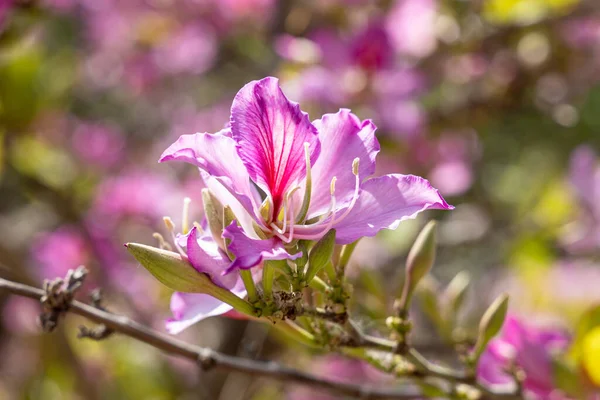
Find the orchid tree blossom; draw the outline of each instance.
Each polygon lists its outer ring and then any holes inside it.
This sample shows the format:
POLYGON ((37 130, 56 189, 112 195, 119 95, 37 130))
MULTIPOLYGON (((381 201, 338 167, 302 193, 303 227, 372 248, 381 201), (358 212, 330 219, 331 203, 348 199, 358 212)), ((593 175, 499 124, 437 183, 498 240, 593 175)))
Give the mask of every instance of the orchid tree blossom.
POLYGON ((422 211, 430 209, 452 209, 427 180, 413 175, 391 174, 373 178, 376 156, 380 149, 375 134, 376 126, 369 120, 362 121, 346 108, 312 122, 297 104, 287 99, 280 88, 276 78, 269 77, 246 84, 236 95, 232 105, 230 126, 215 134, 203 133, 183 135, 162 154, 160 161, 179 160, 198 166, 208 186, 222 203, 231 207, 240 225, 232 224, 224 230, 223 237, 231 241, 229 249, 236 258, 224 270, 225 275, 236 269, 250 269, 264 260, 293 259, 300 255, 291 248, 299 240, 318 240, 330 230, 335 228, 337 244, 349 244, 365 236, 373 236, 382 229, 395 229, 402 220, 413 218, 422 211))
MULTIPOLYGON (((197 271, 207 274, 215 284, 243 298, 246 294, 247 282, 239 277, 258 281, 262 278, 257 273, 266 261, 285 260, 292 262, 303 255, 298 241, 315 243, 333 229, 337 245, 350 244, 365 236, 373 236, 383 229, 395 229, 402 220, 413 218, 422 211, 430 209, 452 209, 427 180, 413 175, 390 174, 374 178, 376 157, 380 149, 375 133, 376 127, 370 120, 362 121, 348 110, 343 109, 312 122, 297 104, 287 99, 280 88, 276 78, 268 77, 247 84, 238 92, 232 104, 230 124, 220 132, 183 135, 162 154, 160 161, 184 161, 197 166, 206 185, 204 203, 206 213, 205 230, 198 225, 187 233, 174 238, 179 251, 197 271), (228 224, 222 216, 225 206, 233 216, 228 224), (252 269, 254 275, 241 272, 252 269), (211 229, 211 218, 217 220, 211 229), (220 207, 220 212, 210 211, 220 207)), ((206 317, 231 312, 232 307, 205 294, 176 293, 170 302, 174 317, 166 323, 170 332, 175 333, 206 317)))

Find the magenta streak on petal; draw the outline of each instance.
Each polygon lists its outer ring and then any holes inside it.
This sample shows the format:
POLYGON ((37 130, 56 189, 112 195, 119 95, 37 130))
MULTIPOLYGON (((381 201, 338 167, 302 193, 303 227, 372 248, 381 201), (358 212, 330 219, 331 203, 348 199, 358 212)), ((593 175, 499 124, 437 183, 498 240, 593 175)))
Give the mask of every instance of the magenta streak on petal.
POLYGON ((302 252, 290 255, 282 245, 280 240, 276 238, 262 240, 258 240, 250 238, 240 229, 234 220, 223 232, 223 238, 229 239, 228 250, 232 252, 236 257, 223 274, 226 275, 237 269, 249 269, 258 265, 262 262, 269 260, 282 260, 287 259, 294 260, 302 256, 302 252))
POLYGON ((311 164, 314 164, 320 153, 320 146, 316 129, 310 122, 307 114, 301 111, 299 105, 288 100, 280 89, 276 78, 268 77, 258 81, 250 82, 239 91, 232 104, 231 119, 232 136, 237 143, 237 151, 252 180, 272 197, 273 205, 273 215, 277 215, 287 191, 304 179, 306 172, 304 153, 304 143, 308 143, 311 156, 311 164))

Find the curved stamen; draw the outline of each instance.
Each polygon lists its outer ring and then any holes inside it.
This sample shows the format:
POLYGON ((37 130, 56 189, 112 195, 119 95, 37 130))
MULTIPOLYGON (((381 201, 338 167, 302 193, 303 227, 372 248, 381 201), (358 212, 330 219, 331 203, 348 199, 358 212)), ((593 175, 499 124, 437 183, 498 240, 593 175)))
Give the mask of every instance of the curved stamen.
POLYGON ((186 253, 178 243, 174 230, 175 230, 175 225, 171 218, 167 216, 165 216, 164 218, 163 216, 163 221, 172 238, 174 246, 182 257, 187 257, 186 253))
POLYGON ((182 222, 182 231, 183 235, 188 233, 190 229, 189 222, 189 211, 191 200, 189 197, 185 197, 183 201, 182 222))
POLYGON ((290 190, 287 194, 284 200, 283 211, 283 225, 280 229, 275 223, 271 223, 270 226, 276 232, 274 232, 280 239, 286 243, 290 243, 293 239, 292 239, 294 231, 294 217, 295 219, 294 210, 294 203, 292 198, 295 193, 301 187, 297 186, 290 190), (284 237, 287 230, 288 218, 289 220, 290 230, 290 234, 288 238, 284 237))
POLYGON ((311 200, 312 184, 310 157, 309 143, 304 142, 304 148, 306 169, 305 192, 301 208, 297 217, 295 221, 297 224, 301 224, 304 222, 307 215, 311 200))
POLYGON ((288 241, 284 240, 285 243, 291 243, 293 239, 295 223, 294 222, 294 203, 291 199, 292 192, 291 194, 290 192, 290 196, 288 199, 290 200, 289 204, 290 220, 290 229, 288 241))
POLYGON ((329 210, 325 217, 320 221, 314 224, 308 225, 301 225, 297 227, 299 231, 306 230, 305 228, 315 227, 323 224, 323 222, 329 217, 329 222, 325 225, 324 229, 316 233, 308 234, 310 233, 303 234, 300 232, 296 234, 296 238, 300 239, 309 240, 315 240, 319 239, 331 229, 333 225, 337 211, 336 208, 335 185, 338 177, 334 177, 332 180, 330 185, 331 201, 329 210))
POLYGON ((355 188, 352 199, 349 206, 341 216, 334 222, 340 222, 347 217, 354 207, 356 203, 359 196, 360 184, 360 179, 358 170, 359 168, 359 158, 354 158, 352 165, 352 171, 355 176, 355 188))

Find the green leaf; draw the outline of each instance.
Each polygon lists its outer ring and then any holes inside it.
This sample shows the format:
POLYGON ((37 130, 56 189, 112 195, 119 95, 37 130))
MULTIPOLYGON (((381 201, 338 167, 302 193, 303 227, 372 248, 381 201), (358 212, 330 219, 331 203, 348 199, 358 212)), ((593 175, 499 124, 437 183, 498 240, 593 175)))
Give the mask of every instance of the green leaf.
POLYGON ((308 269, 306 273, 306 282, 310 282, 320 270, 324 268, 331 260, 335 244, 336 231, 332 229, 318 242, 313 246, 309 253, 308 263, 309 263, 308 269))

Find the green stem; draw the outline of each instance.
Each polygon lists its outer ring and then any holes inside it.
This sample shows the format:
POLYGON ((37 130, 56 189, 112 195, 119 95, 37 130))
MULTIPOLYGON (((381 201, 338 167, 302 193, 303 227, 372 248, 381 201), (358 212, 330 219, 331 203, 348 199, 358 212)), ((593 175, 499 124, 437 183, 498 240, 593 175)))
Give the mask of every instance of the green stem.
POLYGON ((272 303, 272 295, 275 266, 273 265, 273 261, 265 261, 263 267, 262 283, 263 287, 263 293, 266 303, 272 303))
POLYGON ((308 283, 311 288, 324 293, 329 291, 330 293, 333 289, 325 282, 320 278, 316 276, 308 283))
POLYGON ((332 261, 328 261, 324 268, 327 275, 331 284, 335 285, 337 283, 338 279, 337 274, 334 267, 332 261))
POLYGON ((247 301, 239 297, 228 290, 222 288, 215 285, 212 285, 203 292, 212 296, 232 306, 236 310, 240 312, 249 316, 256 317, 257 315, 257 311, 254 306, 247 301))
POLYGON ((338 266, 338 270, 339 270, 341 275, 343 275, 346 267, 347 266, 352 255, 359 241, 358 240, 354 242, 346 245, 345 245, 342 251, 340 259, 338 266))
POLYGON ((258 301, 258 296, 254 280, 253 279, 252 274, 250 270, 246 270, 240 269, 240 276, 243 282, 245 287, 248 294, 248 301, 253 304, 258 301))
POLYGON ((277 330, 285 334, 296 341, 312 348, 321 348, 314 335, 307 331, 303 328, 292 322, 286 321, 281 321, 273 325, 277 330))

